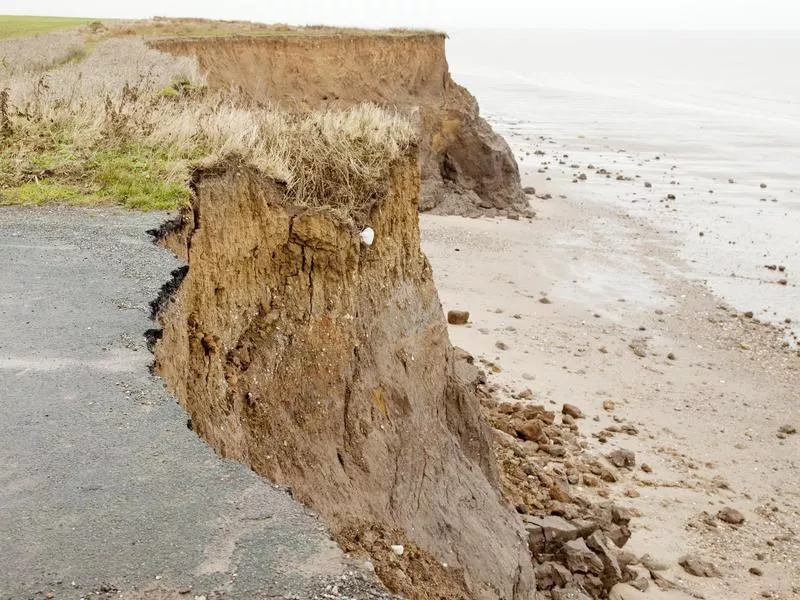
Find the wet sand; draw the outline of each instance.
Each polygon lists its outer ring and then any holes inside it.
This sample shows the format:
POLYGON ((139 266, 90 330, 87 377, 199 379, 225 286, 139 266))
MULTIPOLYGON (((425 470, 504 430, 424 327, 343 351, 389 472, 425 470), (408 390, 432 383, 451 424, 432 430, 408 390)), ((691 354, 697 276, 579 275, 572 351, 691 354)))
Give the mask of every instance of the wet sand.
POLYGON ((508 140, 538 193, 591 199, 641 218, 660 229, 662 243, 676 248, 686 277, 708 283, 710 289, 741 310, 779 324, 790 318, 800 336, 800 144, 800 79, 785 77, 789 58, 800 52, 800 37, 790 32, 617 32, 475 31, 453 33, 447 47, 453 76, 475 93, 485 117, 508 140), (765 265, 785 266, 783 273, 766 269, 765 265))

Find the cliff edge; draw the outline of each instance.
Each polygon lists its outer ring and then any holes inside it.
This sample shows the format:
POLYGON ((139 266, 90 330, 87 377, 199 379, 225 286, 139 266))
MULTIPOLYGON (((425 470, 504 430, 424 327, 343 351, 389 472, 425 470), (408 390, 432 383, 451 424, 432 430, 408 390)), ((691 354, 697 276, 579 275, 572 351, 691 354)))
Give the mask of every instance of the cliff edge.
POLYGON ((477 102, 471 94, 452 80, 445 55, 445 35, 430 33, 392 35, 385 33, 359 36, 333 33, 328 35, 281 35, 151 40, 152 47, 174 55, 195 57, 207 75, 209 87, 218 90, 234 90, 259 103, 274 105, 292 111, 304 111, 322 108, 345 108, 365 102, 396 108, 416 122, 420 130, 420 164, 422 175, 421 210, 435 213, 468 215, 512 213, 529 214, 529 208, 520 184, 518 167, 509 146, 480 116, 477 102))
POLYGON ((156 369, 189 413, 193 429, 224 456, 241 461, 268 479, 291 486, 294 496, 322 514, 345 549, 369 554, 382 581, 392 590, 415 598, 529 598, 536 588, 523 523, 499 491, 497 467, 492 454, 491 437, 471 383, 460 378, 429 264, 420 249, 418 221, 419 170, 415 152, 410 152, 388 170, 388 191, 352 221, 320 208, 300 208, 288 202, 283 187, 250 168, 233 162, 196 174, 192 204, 163 242, 188 262, 188 269, 177 272, 177 292, 162 303, 158 318, 164 329, 155 349, 156 369), (366 247, 357 234, 367 224, 375 231, 374 244, 366 247))

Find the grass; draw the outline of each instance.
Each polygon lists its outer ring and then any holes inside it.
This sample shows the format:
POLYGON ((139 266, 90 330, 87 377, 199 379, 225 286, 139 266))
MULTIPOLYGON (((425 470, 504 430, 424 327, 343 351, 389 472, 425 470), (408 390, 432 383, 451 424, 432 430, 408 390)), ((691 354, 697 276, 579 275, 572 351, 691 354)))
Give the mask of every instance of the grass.
POLYGON ((301 27, 282 24, 269 24, 241 21, 219 21, 203 19, 177 18, 173 19, 156 18, 151 20, 120 22, 110 26, 105 35, 110 36, 124 34, 148 37, 170 38, 175 37, 182 38, 187 37, 191 38, 239 36, 282 37, 312 37, 341 36, 345 37, 374 36, 404 37, 423 35, 444 35, 430 30, 337 28, 325 26, 309 26, 301 27))
POLYGON ((78 202, 86 196, 80 188, 67 184, 46 180, 26 183, 16 187, 0 191, 0 206, 15 205, 38 205, 57 202, 69 204, 78 202))
POLYGON ((94 21, 94 19, 86 18, 57 17, 41 16, 18 16, 0 15, 0 39, 5 38, 27 36, 52 32, 57 30, 73 28, 88 24, 94 21))
POLYGON ((233 162, 259 170, 263 175, 285 183, 286 201, 299 206, 328 208, 343 218, 354 218, 366 211, 386 190, 390 165, 406 155, 417 139, 413 126, 398 114, 367 104, 344 111, 325 111, 296 115, 248 103, 229 92, 217 95, 209 93, 193 59, 172 57, 149 48, 141 37, 129 36, 96 39, 108 31, 95 27, 92 52, 80 61, 75 51, 85 46, 86 38, 69 33, 0 42, 0 58, 14 59, 0 82, 0 205, 53 203, 82 204, 112 203, 139 210, 174 209, 188 201, 193 170, 233 162))

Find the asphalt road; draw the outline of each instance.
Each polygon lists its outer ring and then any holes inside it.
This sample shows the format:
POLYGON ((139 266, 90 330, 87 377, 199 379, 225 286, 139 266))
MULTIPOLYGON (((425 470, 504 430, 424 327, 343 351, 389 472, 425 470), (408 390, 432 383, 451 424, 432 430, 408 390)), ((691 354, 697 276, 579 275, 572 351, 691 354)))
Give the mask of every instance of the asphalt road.
POLYGON ((148 369, 152 359, 142 334, 151 326, 148 303, 179 262, 167 252, 155 247, 145 232, 167 218, 165 213, 141 214, 110 209, 40 208, 0 208, 0 523, 0 599, 51 598, 223 598, 255 600, 262 598, 385 598, 361 560, 347 558, 331 540, 324 524, 285 492, 235 462, 221 459, 188 428, 186 414, 148 369))

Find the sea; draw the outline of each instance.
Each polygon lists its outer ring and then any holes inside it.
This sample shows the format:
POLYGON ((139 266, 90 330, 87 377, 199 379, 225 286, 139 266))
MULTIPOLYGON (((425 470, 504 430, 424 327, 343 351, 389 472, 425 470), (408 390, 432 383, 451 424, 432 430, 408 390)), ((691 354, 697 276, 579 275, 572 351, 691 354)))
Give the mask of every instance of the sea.
MULTIPOLYGON (((526 173, 548 160, 552 172, 557 153, 569 155, 568 163, 603 165, 632 178, 628 181, 592 184, 592 196, 650 222, 675 240, 688 267, 686 276, 705 281, 713 292, 742 311, 752 310, 761 320, 784 324, 789 318, 796 333, 800 333, 800 54, 800 32, 600 31, 461 30, 448 33, 447 52, 452 77, 476 95, 483 116, 506 138, 526 173), (546 154, 534 155, 534 147, 546 154)), ((537 193, 559 184, 538 178, 537 193)))

